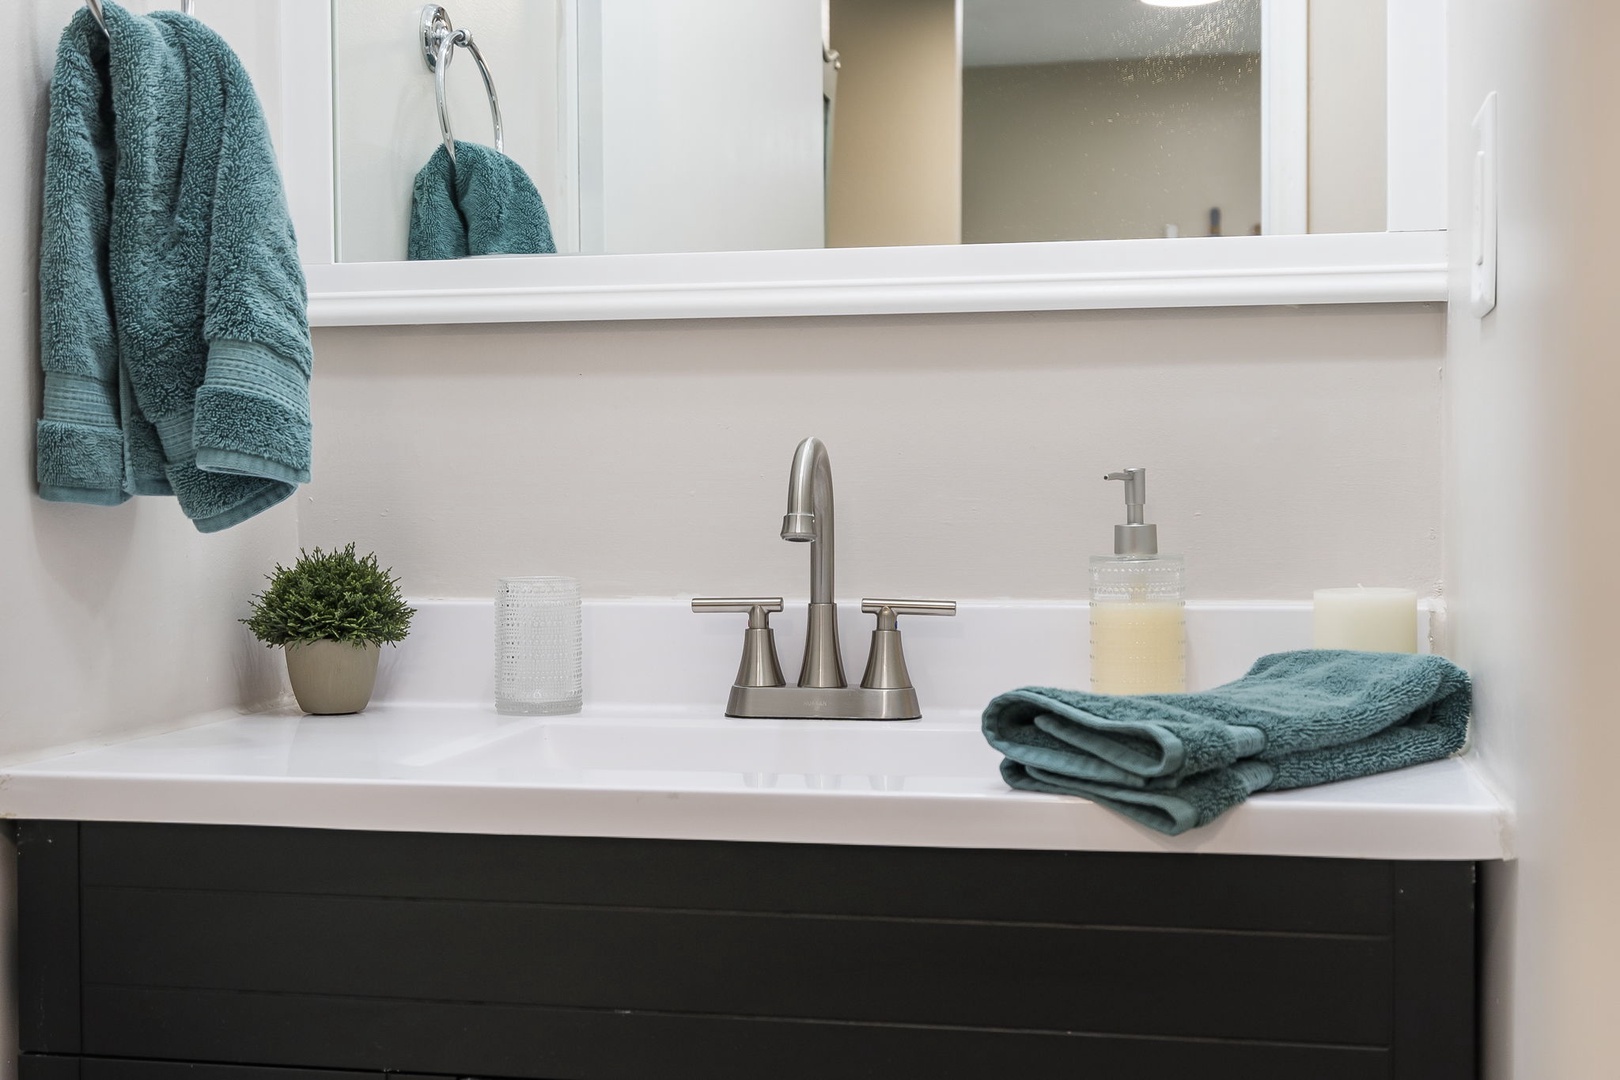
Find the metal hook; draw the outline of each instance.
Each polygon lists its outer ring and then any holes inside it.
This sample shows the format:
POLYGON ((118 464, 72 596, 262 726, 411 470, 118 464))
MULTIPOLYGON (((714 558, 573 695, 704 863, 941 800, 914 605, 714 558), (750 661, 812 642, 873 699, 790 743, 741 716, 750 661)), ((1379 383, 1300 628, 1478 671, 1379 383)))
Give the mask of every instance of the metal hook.
MULTIPOLYGON (((102 0, 86 0, 88 6, 94 19, 102 31, 104 35, 108 34, 102 0)), ((188 16, 195 17, 195 0, 181 0, 181 11, 188 16)))

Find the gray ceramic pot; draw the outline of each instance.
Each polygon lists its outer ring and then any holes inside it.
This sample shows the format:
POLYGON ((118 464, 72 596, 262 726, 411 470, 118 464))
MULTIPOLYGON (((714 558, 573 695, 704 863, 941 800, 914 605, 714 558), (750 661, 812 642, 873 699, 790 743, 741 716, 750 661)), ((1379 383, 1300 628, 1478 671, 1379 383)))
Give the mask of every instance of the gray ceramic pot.
POLYGON ((287 645, 284 649, 290 681, 299 706, 307 713, 322 715, 359 713, 366 708, 374 687, 380 649, 376 644, 358 646, 348 643, 323 640, 308 643, 287 645))

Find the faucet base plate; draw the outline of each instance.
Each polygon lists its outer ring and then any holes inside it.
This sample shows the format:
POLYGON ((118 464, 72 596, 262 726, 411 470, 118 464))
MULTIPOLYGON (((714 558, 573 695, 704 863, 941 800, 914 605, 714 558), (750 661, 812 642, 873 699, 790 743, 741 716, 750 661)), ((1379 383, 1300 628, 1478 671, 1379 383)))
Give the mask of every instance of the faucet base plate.
POLYGON ((725 715, 737 718, 767 718, 882 721, 920 719, 921 713, 915 688, 871 689, 861 687, 823 688, 789 686, 781 687, 749 687, 733 685, 725 715))

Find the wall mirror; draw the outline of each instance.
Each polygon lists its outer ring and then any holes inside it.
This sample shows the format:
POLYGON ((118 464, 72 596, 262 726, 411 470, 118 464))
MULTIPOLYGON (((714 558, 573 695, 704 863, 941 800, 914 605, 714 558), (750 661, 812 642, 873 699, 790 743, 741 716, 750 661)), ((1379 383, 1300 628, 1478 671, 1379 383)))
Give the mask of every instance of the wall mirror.
POLYGON ((452 44, 439 81, 416 0, 282 0, 286 19, 319 32, 283 61, 289 191, 307 254, 316 321, 343 323, 1418 300, 1444 299, 1443 0, 928 0, 449 0, 444 13, 477 49, 452 44), (413 184, 445 138, 492 145, 498 122, 504 152, 532 182, 549 215, 553 253, 424 262, 407 260, 413 184))

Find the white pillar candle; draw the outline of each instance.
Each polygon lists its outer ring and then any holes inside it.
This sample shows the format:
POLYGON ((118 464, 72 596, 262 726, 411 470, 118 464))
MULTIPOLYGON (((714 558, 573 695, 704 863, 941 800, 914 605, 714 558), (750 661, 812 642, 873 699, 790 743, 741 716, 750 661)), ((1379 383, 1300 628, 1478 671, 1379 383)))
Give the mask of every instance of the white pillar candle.
POLYGON ((1417 652, 1417 594, 1413 590, 1397 588, 1352 587, 1316 590, 1314 594, 1314 643, 1316 648, 1411 653, 1417 652))

